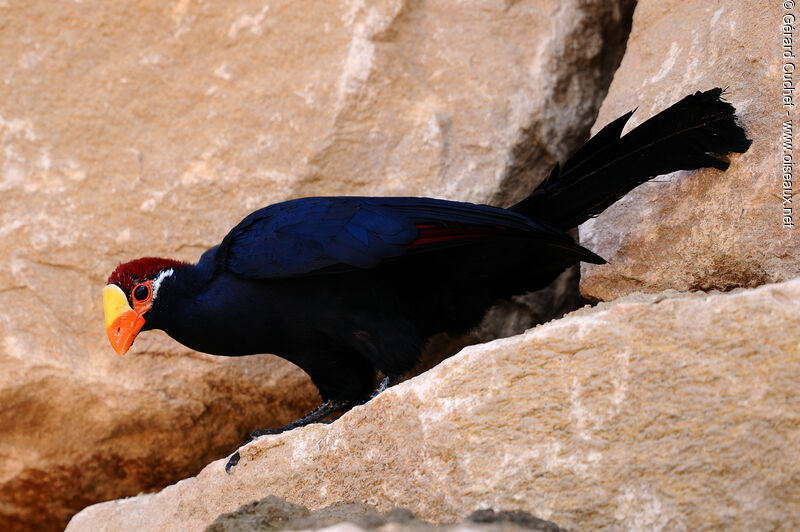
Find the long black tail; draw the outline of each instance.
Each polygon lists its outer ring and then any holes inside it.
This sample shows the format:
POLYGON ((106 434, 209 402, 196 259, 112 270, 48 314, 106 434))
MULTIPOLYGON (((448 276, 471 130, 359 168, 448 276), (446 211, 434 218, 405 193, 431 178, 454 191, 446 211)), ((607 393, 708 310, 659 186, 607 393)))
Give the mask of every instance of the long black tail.
POLYGON ((557 165, 548 178, 539 185, 530 196, 509 209, 539 220, 545 220, 562 229, 569 229, 600 213, 638 185, 656 176, 676 171, 712 167, 723 170, 729 167, 727 160, 719 157, 732 152, 746 152, 751 143, 735 119, 735 107, 721 99, 724 90, 715 88, 688 96, 620 137, 623 128, 634 111, 627 113, 606 126, 583 146, 560 169, 557 165))

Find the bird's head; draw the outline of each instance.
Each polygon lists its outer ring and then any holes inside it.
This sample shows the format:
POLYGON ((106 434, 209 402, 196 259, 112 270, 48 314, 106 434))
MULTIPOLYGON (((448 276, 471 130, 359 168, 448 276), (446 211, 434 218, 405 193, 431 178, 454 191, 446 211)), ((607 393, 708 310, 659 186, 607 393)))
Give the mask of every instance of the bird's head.
POLYGON ((137 335, 145 324, 145 314, 156 306, 159 292, 163 282, 174 274, 175 268, 186 265, 184 263, 170 259, 147 257, 119 265, 109 277, 107 286, 103 289, 103 301, 107 334, 113 348, 119 355, 125 354, 130 348, 137 335))

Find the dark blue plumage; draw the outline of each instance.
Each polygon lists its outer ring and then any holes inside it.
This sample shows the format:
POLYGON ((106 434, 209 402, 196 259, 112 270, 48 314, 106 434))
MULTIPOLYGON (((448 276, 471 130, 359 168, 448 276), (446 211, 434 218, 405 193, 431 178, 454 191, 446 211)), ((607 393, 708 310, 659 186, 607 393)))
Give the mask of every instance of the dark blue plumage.
POLYGON ((390 210, 371 205, 368 200, 348 199, 337 201, 327 198, 306 198, 269 206, 252 213, 233 229, 220 246, 225 253, 225 267, 236 274, 249 278, 273 278, 298 276, 339 264, 360 268, 372 268, 384 259, 401 255, 407 245, 417 234, 416 227, 405 217, 390 210))
MULTIPOLYGON (((246 278, 259 279, 294 277, 328 271, 332 266, 337 271, 371 268, 409 252, 420 232, 419 226, 445 225, 453 230, 453 236, 459 235, 457 228, 463 228, 462 234, 466 236, 475 226, 496 234, 525 234, 530 238, 558 247, 565 247, 593 262, 602 260, 576 244, 563 232, 514 212, 489 206, 427 198, 401 197, 374 198, 368 197, 313 197, 293 200, 266 207, 252 213, 230 231, 220 246, 219 267, 246 278)), ((425 249, 415 249, 417 254, 425 249)))
POLYGON ((377 370, 387 376, 389 384, 414 366, 427 339, 438 332, 467 332, 497 300, 546 286, 566 268, 580 261, 603 263, 603 259, 574 242, 566 231, 598 213, 638 184, 656 175, 677 170, 712 166, 724 170, 728 163, 712 155, 746 151, 750 142, 735 121, 733 106, 720 99, 721 90, 715 89, 687 97, 620 138, 628 114, 607 126, 524 200, 508 209, 427 198, 314 197, 293 200, 256 210, 234 227, 218 246, 207 251, 196 265, 146 258, 120 266, 110 278, 134 304, 132 287, 143 282, 152 289, 152 302, 137 302, 146 320, 142 330, 159 328, 193 349, 217 355, 236 356, 273 352, 295 363, 310 375, 325 401, 321 408, 280 430, 319 420, 330 413, 347 409, 373 392, 377 370))

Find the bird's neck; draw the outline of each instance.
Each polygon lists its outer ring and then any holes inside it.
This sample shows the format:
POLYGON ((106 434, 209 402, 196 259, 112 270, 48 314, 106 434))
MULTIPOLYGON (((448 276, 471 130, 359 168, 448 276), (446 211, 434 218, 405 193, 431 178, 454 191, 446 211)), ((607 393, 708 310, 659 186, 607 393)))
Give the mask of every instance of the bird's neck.
POLYGON ((178 325, 178 321, 201 291, 206 281, 207 274, 201 266, 183 263, 185 264, 178 264, 163 271, 157 276, 154 282, 154 297, 153 306, 145 316, 146 321, 144 329, 161 329, 168 333, 178 325))

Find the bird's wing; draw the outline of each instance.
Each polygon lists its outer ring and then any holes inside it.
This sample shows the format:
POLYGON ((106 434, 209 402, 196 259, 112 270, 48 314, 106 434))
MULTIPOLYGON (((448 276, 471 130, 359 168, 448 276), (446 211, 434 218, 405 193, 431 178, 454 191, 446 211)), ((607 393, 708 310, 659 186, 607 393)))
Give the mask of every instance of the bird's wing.
POLYGON ((538 224, 519 214, 489 206, 424 198, 315 197, 293 200, 269 206, 254 212, 233 228, 220 245, 215 258, 218 267, 247 278, 278 278, 304 276, 322 271, 372 268, 384 261, 410 253, 419 253, 476 239, 510 233, 528 235, 545 243, 572 250, 583 250, 565 233, 538 224))

